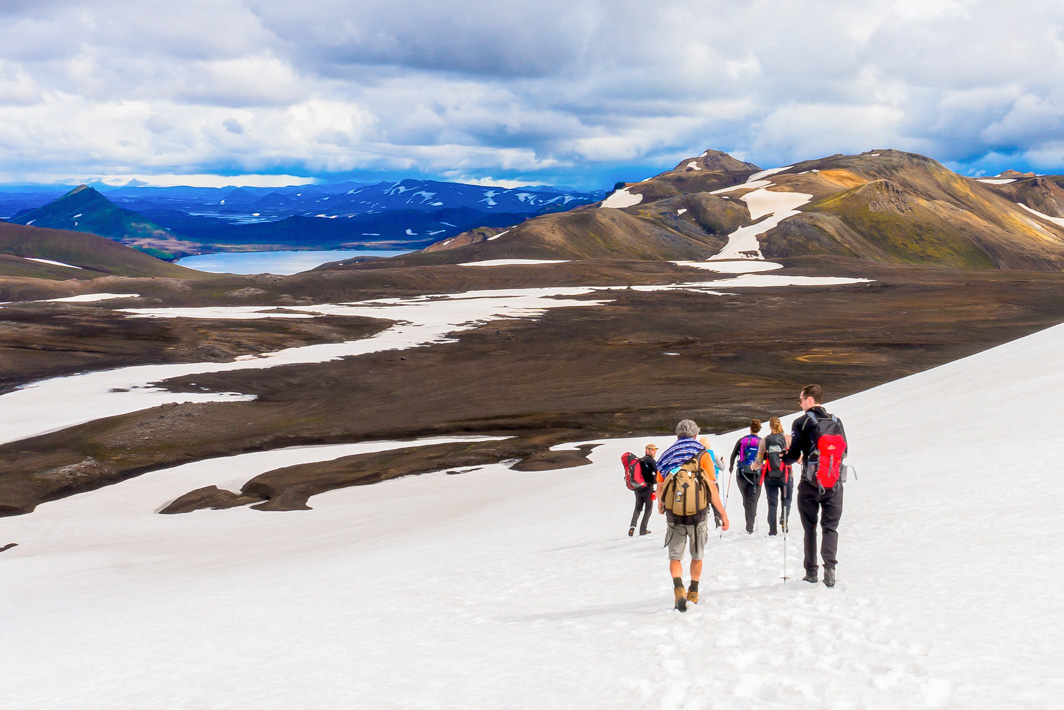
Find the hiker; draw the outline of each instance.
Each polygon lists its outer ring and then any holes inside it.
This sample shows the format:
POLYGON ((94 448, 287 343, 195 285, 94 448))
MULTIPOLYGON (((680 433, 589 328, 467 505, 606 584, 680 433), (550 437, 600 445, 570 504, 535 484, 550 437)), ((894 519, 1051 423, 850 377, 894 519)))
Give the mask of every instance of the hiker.
MULTIPOLYGON (((717 490, 718 496, 720 496, 720 476, 723 472, 724 467, 722 458, 718 457, 710 447, 708 437, 700 437, 698 440, 706 450, 704 454, 700 457, 700 465, 706 472, 711 483, 717 490)), ((713 508, 714 519, 716 528, 721 528, 721 518, 717 510, 713 508)))
POLYGON ((737 484, 742 495, 747 533, 752 534, 754 530, 757 506, 761 491, 761 487, 758 472, 754 470, 753 466, 760 443, 759 433, 762 425, 761 421, 753 418, 750 423, 750 433, 740 438, 733 448, 729 464, 729 472, 734 472, 737 457, 739 461, 737 484))
POLYGON ((760 482, 764 487, 768 505, 769 536, 777 535, 776 509, 778 497, 780 500, 782 511, 779 518, 779 525, 787 532, 793 489, 793 479, 791 475, 791 467, 783 462, 782 456, 790 447, 791 437, 785 434, 780 419, 774 416, 769 420, 770 434, 762 438, 753 467, 760 472, 760 482))
POLYGON ((670 445, 657 461, 658 469, 664 481, 659 488, 658 511, 666 514, 667 526, 665 545, 669 552, 669 569, 674 585, 675 608, 682 612, 686 611, 688 602, 697 603, 699 598, 699 584, 705 547, 708 540, 707 509, 711 506, 720 514, 722 530, 727 530, 730 525, 715 485, 710 482, 708 472, 699 464, 706 450, 696 439, 700 430, 694 421, 686 419, 679 422, 676 428, 677 441, 670 445), (682 562, 685 545, 690 551, 690 587, 685 591, 682 576, 682 562))
POLYGON ((639 533, 641 537, 652 532, 647 528, 653 505, 657 468, 655 458, 658 447, 652 443, 645 446, 645 455, 639 459, 643 477, 646 482, 644 487, 635 491, 635 506, 628 535, 633 536, 636 529, 636 523, 641 511, 643 515, 639 533))
POLYGON ((845 443, 845 432, 841 421, 822 407, 823 391, 820 385, 812 384, 803 388, 800 394, 799 402, 804 414, 793 421, 790 446, 783 457, 784 463, 791 464, 803 459, 802 473, 797 492, 797 507, 804 530, 804 565, 806 573, 802 581, 818 583, 818 571, 816 546, 818 514, 822 537, 820 553, 824 569, 824 583, 829 587, 835 586, 838 538, 838 528, 843 508, 843 477, 826 488, 820 479, 820 458, 826 455, 822 440, 826 437, 839 437, 845 443))

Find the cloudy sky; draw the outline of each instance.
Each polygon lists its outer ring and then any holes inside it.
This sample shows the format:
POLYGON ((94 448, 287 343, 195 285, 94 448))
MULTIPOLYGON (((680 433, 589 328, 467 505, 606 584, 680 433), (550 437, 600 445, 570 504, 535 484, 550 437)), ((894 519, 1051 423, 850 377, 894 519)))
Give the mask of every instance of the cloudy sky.
POLYGON ((140 179, 156 184, 279 184, 307 180, 373 180, 412 177, 504 184, 544 183, 594 188, 641 179, 713 147, 766 167, 832 154, 891 147, 926 154, 967 175, 994 174, 1009 167, 1064 174, 1064 4, 1057 0, 884 0, 846 4, 830 0, 640 0, 386 0, 145 0, 5 0, 0 6, 0 183, 140 179))

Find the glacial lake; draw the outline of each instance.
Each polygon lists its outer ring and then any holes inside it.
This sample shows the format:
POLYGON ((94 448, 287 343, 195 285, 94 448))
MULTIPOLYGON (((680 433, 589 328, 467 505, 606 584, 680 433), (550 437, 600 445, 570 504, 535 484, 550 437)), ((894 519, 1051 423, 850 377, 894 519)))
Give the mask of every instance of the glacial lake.
POLYGON ((409 250, 321 250, 317 251, 276 251, 216 253, 191 256, 180 259, 175 263, 181 266, 210 273, 253 274, 265 273, 281 275, 293 274, 312 269, 323 264, 360 256, 389 257, 409 253, 409 250))

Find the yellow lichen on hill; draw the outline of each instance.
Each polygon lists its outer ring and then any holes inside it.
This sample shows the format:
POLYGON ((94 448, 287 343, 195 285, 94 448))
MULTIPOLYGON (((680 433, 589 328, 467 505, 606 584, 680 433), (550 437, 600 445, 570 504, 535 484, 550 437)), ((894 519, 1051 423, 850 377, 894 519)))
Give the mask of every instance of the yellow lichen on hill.
POLYGON ((867 178, 862 177, 848 170, 836 169, 820 170, 818 175, 827 181, 845 188, 851 188, 860 186, 869 182, 867 178))

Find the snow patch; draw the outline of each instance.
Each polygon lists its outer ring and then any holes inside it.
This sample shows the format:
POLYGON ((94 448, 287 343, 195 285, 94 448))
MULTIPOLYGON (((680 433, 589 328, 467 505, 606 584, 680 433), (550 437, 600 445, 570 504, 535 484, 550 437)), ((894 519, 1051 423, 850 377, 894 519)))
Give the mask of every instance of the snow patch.
POLYGON ((568 263, 568 260, 544 260, 522 259, 498 259, 494 260, 489 260, 474 262, 469 262, 458 264, 461 266, 485 266, 489 267, 498 266, 526 265, 568 263))
POLYGON ((636 205, 642 202, 643 195, 636 193, 630 193, 627 188, 623 188, 614 192, 603 201, 601 205, 602 208, 611 208, 620 209, 636 205))
POLYGON ((511 230, 505 230, 501 232, 488 238, 486 241, 493 241, 506 234, 511 230))
POLYGON ((786 219, 800 213, 798 208, 810 202, 813 196, 809 194, 792 192, 774 192, 761 187, 740 197, 747 204, 752 219, 757 220, 768 215, 767 219, 740 228, 730 234, 728 244, 712 259, 761 258, 758 237, 774 228, 786 219))
POLYGON ((706 261, 699 262, 695 261, 677 261, 671 262, 677 265, 709 270, 719 273, 737 274, 754 273, 774 270, 783 268, 782 264, 766 261, 743 259, 745 260, 726 261, 722 260, 706 261))
POLYGON ((692 161, 687 164, 686 169, 689 170, 699 170, 701 169, 699 165, 698 165, 696 161, 692 161))
POLYGON ((27 260, 33 261, 41 263, 76 269, 82 270, 82 267, 76 266, 61 262, 47 259, 38 258, 24 257, 27 260))
POLYGON ((1054 217, 1045 214, 1035 210, 1024 203, 1017 203, 1020 207, 1037 216, 1056 225, 1064 227, 1064 218, 1054 217))
POLYGON ((688 211, 686 208, 682 208, 677 210, 677 215, 682 215, 688 211))
POLYGON ((51 299, 47 299, 40 301, 31 301, 34 302, 56 302, 85 303, 116 299, 135 298, 140 298, 139 294, 94 293, 96 294, 84 294, 75 296, 51 299))
POLYGON ((1003 179, 997 178, 977 178, 977 181, 989 184, 1000 185, 1008 184, 1016 181, 1016 178, 1007 178, 1003 179))

